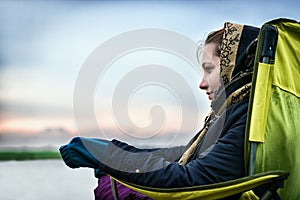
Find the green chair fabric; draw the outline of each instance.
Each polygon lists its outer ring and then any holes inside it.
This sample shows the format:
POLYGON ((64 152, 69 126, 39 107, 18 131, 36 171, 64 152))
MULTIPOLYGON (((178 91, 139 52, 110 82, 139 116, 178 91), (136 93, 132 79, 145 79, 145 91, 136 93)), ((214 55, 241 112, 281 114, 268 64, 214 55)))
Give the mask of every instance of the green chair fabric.
POLYGON ((262 28, 263 33, 264 28, 271 25, 278 31, 278 36, 275 54, 275 59, 269 64, 262 63, 259 54, 263 50, 259 49, 256 58, 257 62, 257 66, 255 70, 255 78, 254 82, 255 86, 252 98, 251 120, 249 130, 249 141, 254 142, 258 142, 256 152, 255 173, 260 173, 275 170, 289 171, 290 175, 283 189, 279 189, 279 193, 282 199, 300 199, 300 180, 299 176, 300 166, 300 161, 299 157, 300 153, 300 74, 300 24, 294 21, 283 19, 279 19, 265 24, 262 28))

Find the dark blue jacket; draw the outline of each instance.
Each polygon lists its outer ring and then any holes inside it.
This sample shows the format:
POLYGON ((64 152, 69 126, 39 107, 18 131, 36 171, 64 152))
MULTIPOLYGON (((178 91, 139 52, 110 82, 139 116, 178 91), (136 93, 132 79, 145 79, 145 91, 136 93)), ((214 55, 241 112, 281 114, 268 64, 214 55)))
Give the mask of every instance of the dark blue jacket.
POLYGON ((208 184, 230 180, 245 176, 244 169, 244 135, 246 123, 248 104, 248 100, 232 105, 224 111, 209 129, 204 139, 197 149, 191 160, 184 166, 180 165, 176 162, 180 158, 186 147, 180 147, 156 149, 139 149, 116 140, 111 141, 98 158, 101 162, 98 168, 116 178, 127 182, 145 186, 160 188, 168 188, 194 186, 208 184))

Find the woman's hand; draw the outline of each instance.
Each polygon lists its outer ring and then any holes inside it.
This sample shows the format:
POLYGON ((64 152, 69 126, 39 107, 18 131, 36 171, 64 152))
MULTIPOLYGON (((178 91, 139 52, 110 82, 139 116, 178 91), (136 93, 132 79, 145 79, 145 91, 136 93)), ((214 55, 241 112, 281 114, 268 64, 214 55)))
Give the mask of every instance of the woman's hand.
POLYGON ((87 167, 97 169, 101 163, 100 160, 100 156, 101 154, 108 145, 109 141, 101 139, 87 138, 79 137, 75 137, 67 144, 60 147, 60 151, 63 161, 64 159, 65 164, 71 168, 87 167))

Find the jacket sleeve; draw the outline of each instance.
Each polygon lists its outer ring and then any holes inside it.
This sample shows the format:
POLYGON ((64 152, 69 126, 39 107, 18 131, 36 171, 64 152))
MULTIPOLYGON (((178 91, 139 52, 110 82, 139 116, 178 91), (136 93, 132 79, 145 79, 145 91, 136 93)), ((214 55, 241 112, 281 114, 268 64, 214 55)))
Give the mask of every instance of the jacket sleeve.
POLYGON ((161 156, 164 152, 156 151, 143 153, 124 151, 112 143, 107 147, 103 153, 111 156, 99 156, 104 158, 101 162, 100 169, 106 172, 116 178, 126 182, 149 187, 168 188, 193 186, 198 185, 209 184, 238 178, 244 176, 244 155, 243 151, 244 143, 244 133, 245 127, 246 113, 233 122, 230 128, 214 145, 201 155, 184 166, 180 165, 176 162, 171 161, 161 156))
POLYGON ((115 139, 111 141, 110 148, 107 149, 107 151, 113 151, 115 150, 123 152, 123 150, 125 154, 134 154, 136 157, 141 156, 157 156, 161 157, 166 161, 172 162, 178 159, 183 153, 186 148, 186 146, 181 146, 166 148, 161 148, 143 149, 137 148, 133 146, 127 144, 117 140, 115 139))
MULTIPOLYGON (((113 150, 113 149, 117 149, 116 155, 120 151, 126 154, 129 152, 131 153, 135 153, 135 155, 140 155, 134 158, 138 161, 130 160, 132 158, 127 158, 128 162, 134 162, 134 163, 138 162, 146 156, 148 155, 152 155, 152 156, 156 155, 161 158, 162 162, 164 160, 166 163, 175 161, 175 159, 179 158, 183 153, 186 147, 185 146, 181 146, 168 148, 161 148, 143 149, 137 148, 115 139, 111 141, 111 142, 114 148, 110 150, 108 150, 103 154, 108 155, 110 155, 113 150)), ((99 177, 106 173, 98 169, 95 169, 95 177, 99 177)), ((123 165, 123 171, 124 169, 125 165, 124 167, 123 165)))

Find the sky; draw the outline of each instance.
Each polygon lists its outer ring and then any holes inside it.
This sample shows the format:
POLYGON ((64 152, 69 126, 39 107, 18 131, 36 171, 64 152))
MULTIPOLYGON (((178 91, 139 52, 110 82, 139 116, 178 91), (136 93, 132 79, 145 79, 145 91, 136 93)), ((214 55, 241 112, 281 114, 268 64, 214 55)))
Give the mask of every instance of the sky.
POLYGON ((204 119, 209 110, 209 102, 204 92, 198 88, 202 76, 201 69, 195 61, 194 52, 197 44, 202 41, 209 32, 221 28, 226 21, 260 27, 267 21, 278 18, 287 18, 300 20, 299 3, 295 1, 240 1, 234 0, 162 1, 62 1, 0 1, 0 147, 37 146, 52 145, 57 146, 68 141, 72 136, 97 137, 110 139, 117 138, 133 144, 170 146, 184 144, 200 129, 204 119))

